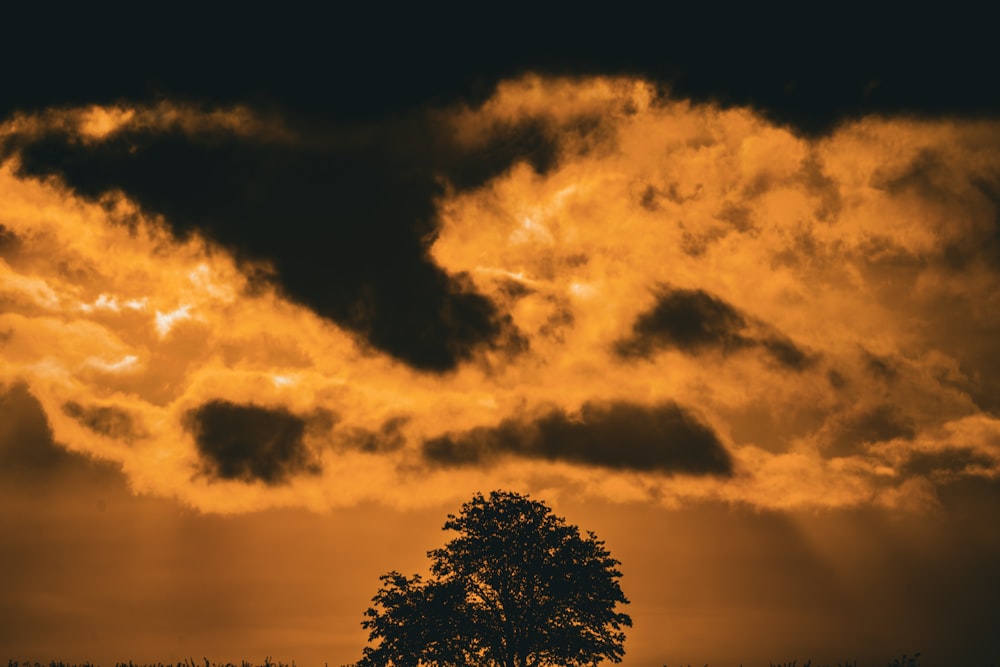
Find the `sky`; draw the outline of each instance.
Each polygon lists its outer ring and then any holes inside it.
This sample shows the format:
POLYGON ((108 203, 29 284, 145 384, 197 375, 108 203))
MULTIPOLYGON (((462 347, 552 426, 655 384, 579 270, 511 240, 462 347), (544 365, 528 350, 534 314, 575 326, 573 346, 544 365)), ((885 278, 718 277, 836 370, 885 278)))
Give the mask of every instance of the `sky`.
POLYGON ((103 16, 65 16, 57 27, 11 36, 2 54, 13 66, 0 105, 0 653, 17 660, 173 662, 186 658, 344 665, 359 658, 367 638, 360 621, 385 571, 427 572, 426 552, 447 542, 443 522, 476 492, 504 489, 525 493, 604 541, 620 565, 633 626, 624 645, 626 667, 802 661, 880 663, 921 650, 923 665, 993 664, 997 659, 1000 466, 1000 110, 985 27, 947 16, 834 16, 789 30, 761 15, 713 17, 686 9, 665 22, 617 16, 595 21, 547 10, 451 29, 442 16, 351 14, 335 19, 172 14, 134 31, 118 31, 103 16))

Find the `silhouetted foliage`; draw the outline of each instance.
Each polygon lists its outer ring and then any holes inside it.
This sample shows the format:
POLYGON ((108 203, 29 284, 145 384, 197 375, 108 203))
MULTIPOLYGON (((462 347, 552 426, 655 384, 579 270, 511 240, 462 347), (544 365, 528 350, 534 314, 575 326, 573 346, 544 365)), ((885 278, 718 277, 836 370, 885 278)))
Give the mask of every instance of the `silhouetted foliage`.
POLYGON ((619 585, 619 564, 591 531, 582 537, 578 528, 553 515, 547 505, 516 493, 493 491, 487 499, 478 493, 455 515, 449 515, 443 529, 456 531, 459 535, 442 548, 430 551, 432 578, 390 572, 380 578, 382 584, 362 624, 374 646, 366 647, 357 667, 414 667, 420 663, 444 666, 487 665, 498 667, 543 667, 549 665, 592 666, 604 660, 619 662, 624 654, 624 626, 631 626, 630 616, 616 611, 616 605, 629 603, 619 585))
MULTIPOLYGON (((203 658, 203 664, 191 658, 187 658, 174 663, 164 663, 160 662, 150 663, 136 663, 130 660, 126 662, 120 661, 115 663, 115 667, 295 667, 294 659, 291 664, 278 661, 274 663, 268 655, 263 663, 257 664, 243 659, 240 663, 228 662, 211 662, 207 657, 203 658)), ((88 661, 81 663, 69 663, 53 660, 46 664, 36 661, 27 661, 21 662, 8 658, 8 667, 100 667, 100 665, 88 661)))
POLYGON ((892 660, 892 662, 888 663, 887 667, 919 667, 919 658, 921 654, 919 651, 910 656, 904 654, 901 658, 892 660))

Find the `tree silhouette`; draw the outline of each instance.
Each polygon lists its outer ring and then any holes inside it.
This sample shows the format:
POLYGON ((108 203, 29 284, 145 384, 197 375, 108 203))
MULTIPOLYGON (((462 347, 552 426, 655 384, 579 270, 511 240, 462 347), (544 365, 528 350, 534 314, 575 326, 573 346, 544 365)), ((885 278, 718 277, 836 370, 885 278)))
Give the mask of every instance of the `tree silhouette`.
POLYGON ((619 585, 619 564, 591 531, 583 538, 578 528, 553 515, 546 505, 513 492, 493 491, 487 499, 478 493, 455 515, 449 514, 443 529, 457 531, 458 536, 439 549, 430 551, 432 577, 428 579, 391 572, 379 578, 382 584, 362 622, 374 646, 366 647, 357 667, 414 667, 420 664, 444 666, 479 665, 494 667, 545 667, 550 665, 593 666, 604 660, 619 662, 624 654, 624 626, 631 626, 630 616, 616 611, 616 604, 629 604, 619 585))

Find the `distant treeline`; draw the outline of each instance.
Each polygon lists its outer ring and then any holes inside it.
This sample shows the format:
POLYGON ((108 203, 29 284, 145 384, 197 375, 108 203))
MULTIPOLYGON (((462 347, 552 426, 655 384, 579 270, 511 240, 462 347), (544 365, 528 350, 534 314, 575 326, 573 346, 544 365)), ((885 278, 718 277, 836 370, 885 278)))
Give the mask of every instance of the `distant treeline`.
MULTIPOLYGON (((244 660, 239 663, 229 662, 221 663, 211 662, 205 657, 201 663, 191 659, 187 659, 174 663, 152 663, 116 662, 114 667, 296 667, 294 660, 290 663, 272 662, 268 656, 263 663, 257 664, 244 660)), ((101 665, 88 662, 80 663, 69 663, 53 661, 48 663, 8 660, 8 667, 101 667, 101 665)), ((905 655, 888 663, 886 667, 920 667, 918 658, 922 655, 918 652, 912 655, 905 655)), ((796 661, 786 663, 770 663, 770 667, 799 667, 796 661)), ((858 667, 858 662, 855 660, 842 663, 837 663, 837 667, 858 667)), ((806 661, 800 667, 813 667, 812 661, 806 661)), ((342 667, 353 667, 353 665, 345 665, 342 667)), ((815 667, 833 667, 824 665, 815 667)))
MULTIPOLYGON (((263 663, 257 664, 244 660, 239 663, 229 662, 222 663, 212 662, 205 657, 202 662, 198 662, 193 659, 186 659, 173 663, 136 663, 132 661, 115 663, 115 667, 296 667, 295 662, 287 663, 279 662, 272 662, 268 656, 263 663)), ((8 667, 101 667, 101 665, 89 662, 79 663, 67 663, 60 661, 51 661, 47 663, 24 661, 8 660, 8 667)))

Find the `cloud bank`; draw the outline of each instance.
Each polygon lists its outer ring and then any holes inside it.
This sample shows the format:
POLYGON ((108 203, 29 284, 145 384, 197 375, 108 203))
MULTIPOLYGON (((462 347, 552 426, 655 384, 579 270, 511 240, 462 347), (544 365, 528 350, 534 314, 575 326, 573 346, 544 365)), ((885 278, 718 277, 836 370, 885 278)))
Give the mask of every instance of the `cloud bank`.
POLYGON ((443 466, 479 465, 507 455, 546 460, 561 460, 616 469, 672 473, 729 475, 732 471, 730 456, 713 431, 677 404, 669 403, 648 407, 621 402, 605 405, 585 403, 575 416, 555 408, 530 421, 507 419, 494 428, 479 427, 460 434, 448 434, 423 442, 423 453, 428 460, 443 466))
POLYGON ((209 109, 181 104, 73 108, 11 115, 0 126, 5 161, 0 168, 0 379, 36 397, 54 440, 70 450, 117 462, 136 490, 175 497, 205 511, 235 512, 288 504, 323 509, 373 500, 398 505, 432 504, 498 485, 669 504, 711 499, 777 508, 876 505, 923 510, 935 506, 938 488, 973 478, 996 479, 1000 468, 1000 296, 1000 125, 985 120, 861 118, 817 139, 797 135, 748 109, 728 109, 671 98, 643 80, 626 78, 526 79, 503 81, 482 105, 424 109, 377 122, 326 127, 245 106, 209 109))

